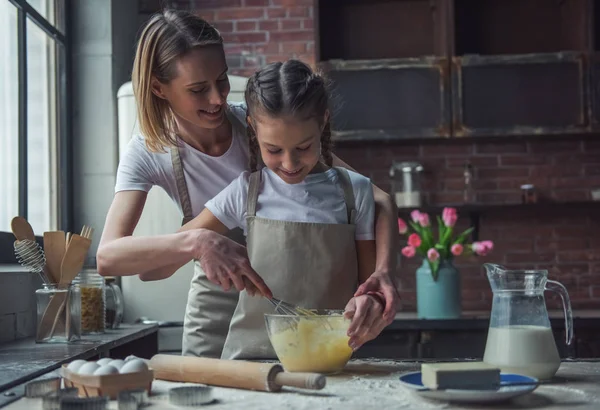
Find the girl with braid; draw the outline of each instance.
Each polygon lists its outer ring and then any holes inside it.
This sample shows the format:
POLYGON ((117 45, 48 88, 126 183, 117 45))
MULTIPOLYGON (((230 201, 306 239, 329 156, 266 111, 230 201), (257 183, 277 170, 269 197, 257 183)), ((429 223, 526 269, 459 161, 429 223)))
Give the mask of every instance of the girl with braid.
MULTIPOLYGON (((372 338, 382 330, 384 302, 375 295, 354 296, 359 284, 365 282, 375 269, 375 250, 374 229, 375 207, 372 187, 368 178, 344 168, 333 167, 331 145, 329 99, 324 78, 313 72, 309 66, 297 60, 269 64, 249 79, 245 93, 250 154, 250 170, 243 173, 215 197, 206 203, 203 211, 182 229, 209 229, 223 234, 234 228, 241 228, 246 236, 248 255, 252 268, 259 274, 276 297, 304 308, 331 309, 344 309, 350 318, 359 302, 366 312, 362 324, 363 332, 356 334, 350 329, 350 347, 355 348, 365 342, 365 334, 370 333, 372 338)), ((241 294, 232 318, 222 357, 229 359, 275 359, 275 354, 269 342, 264 322, 264 314, 274 311, 268 300, 249 286, 241 294)))

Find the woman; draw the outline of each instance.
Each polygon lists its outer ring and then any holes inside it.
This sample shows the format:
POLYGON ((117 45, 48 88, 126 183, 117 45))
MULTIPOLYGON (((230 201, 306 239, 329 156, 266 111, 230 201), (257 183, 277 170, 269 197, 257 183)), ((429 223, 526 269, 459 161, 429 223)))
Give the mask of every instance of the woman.
MULTIPOLYGON (((250 266, 240 230, 229 231, 228 238, 205 229, 197 229, 173 234, 150 237, 131 237, 142 212, 148 191, 154 185, 160 185, 180 207, 184 216, 183 224, 200 213, 206 203, 248 168, 248 150, 245 126, 246 113, 243 106, 229 105, 226 100, 230 90, 221 35, 201 18, 183 11, 167 11, 152 17, 142 32, 137 48, 132 77, 141 133, 133 138, 119 166, 114 198, 108 213, 97 256, 98 270, 102 275, 126 275, 139 274, 142 280, 157 280, 167 277, 190 260, 196 260, 184 321, 183 354, 220 357, 231 318, 237 304, 239 291, 247 289, 270 297, 270 291, 258 274, 250 266)), ((376 209, 376 270, 355 294, 376 294, 385 301, 384 326, 393 320, 398 299, 393 280, 395 226, 394 207, 388 195, 373 186, 376 209)), ((375 328, 361 325, 365 318, 364 306, 356 304, 351 327, 358 334, 375 328)), ((336 157, 332 165, 350 168, 336 157)))

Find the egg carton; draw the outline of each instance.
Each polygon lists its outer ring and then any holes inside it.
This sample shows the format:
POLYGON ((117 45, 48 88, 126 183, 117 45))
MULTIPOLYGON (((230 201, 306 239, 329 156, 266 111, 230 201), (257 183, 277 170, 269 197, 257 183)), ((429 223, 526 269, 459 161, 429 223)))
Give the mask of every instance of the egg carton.
POLYGON ((119 393, 128 390, 145 389, 150 395, 152 382, 154 378, 154 373, 152 369, 131 373, 103 375, 88 375, 78 374, 72 371, 67 368, 68 364, 64 364, 60 369, 60 373, 63 379, 65 387, 74 387, 78 389, 79 397, 92 397, 107 396, 113 399, 117 399, 119 393))

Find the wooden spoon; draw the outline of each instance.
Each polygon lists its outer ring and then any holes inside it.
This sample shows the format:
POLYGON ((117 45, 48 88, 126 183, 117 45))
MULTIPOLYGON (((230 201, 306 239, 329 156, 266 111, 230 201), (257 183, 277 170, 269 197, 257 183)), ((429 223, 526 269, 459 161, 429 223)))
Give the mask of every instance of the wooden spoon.
POLYGON ((35 241, 35 237, 34 232, 31 226, 27 220, 21 216, 17 216, 12 219, 11 224, 11 228, 13 233, 17 240, 29 239, 30 240, 35 241))
POLYGON ((64 231, 52 231, 48 232, 44 232, 43 239, 46 262, 51 282, 57 284, 60 282, 61 276, 61 266, 65 251, 66 240, 64 231))

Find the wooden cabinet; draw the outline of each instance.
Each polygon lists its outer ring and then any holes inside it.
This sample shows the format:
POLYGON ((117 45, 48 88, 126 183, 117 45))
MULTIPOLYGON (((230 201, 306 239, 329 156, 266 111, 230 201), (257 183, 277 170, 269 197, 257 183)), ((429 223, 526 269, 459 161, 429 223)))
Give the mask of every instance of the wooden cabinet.
POLYGON ((333 81, 335 97, 333 124, 334 136, 340 139, 379 139, 549 134, 573 134, 593 131, 600 128, 600 58, 595 56, 600 37, 600 12, 592 0, 349 0, 338 2, 320 0, 317 4, 317 57, 321 67, 333 81))
POLYGON ((318 37, 317 58, 321 63, 321 67, 332 80, 334 93, 333 130, 335 138, 352 139, 386 139, 423 137, 447 137, 451 135, 450 65, 446 29, 449 2, 445 0, 405 0, 399 1, 369 0, 321 1, 318 6, 318 37))

